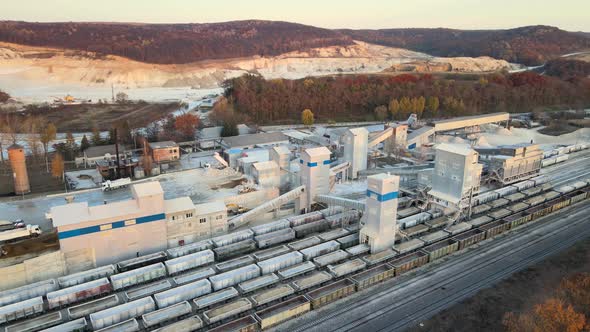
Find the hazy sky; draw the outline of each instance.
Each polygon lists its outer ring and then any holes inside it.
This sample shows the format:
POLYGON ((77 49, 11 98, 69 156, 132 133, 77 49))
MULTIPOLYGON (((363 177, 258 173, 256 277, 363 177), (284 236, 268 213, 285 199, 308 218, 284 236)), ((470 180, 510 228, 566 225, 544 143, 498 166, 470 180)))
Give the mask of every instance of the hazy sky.
POLYGON ((1 0, 0 20, 51 21, 103 21, 169 23, 192 23, 215 22, 245 19, 261 19, 289 21, 329 28, 431 27, 468 28, 507 28, 528 25, 540 24, 557 26, 563 29, 575 31, 579 30, 590 31, 590 0, 413 0, 206 0, 23 0, 1 0))

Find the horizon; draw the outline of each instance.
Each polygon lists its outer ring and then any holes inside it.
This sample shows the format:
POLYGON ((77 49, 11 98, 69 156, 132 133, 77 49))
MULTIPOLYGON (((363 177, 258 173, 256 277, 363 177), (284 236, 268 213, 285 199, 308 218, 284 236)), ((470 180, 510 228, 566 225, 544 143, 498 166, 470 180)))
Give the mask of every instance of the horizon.
POLYGON ((250 20, 281 21, 301 24, 330 29, 444 28, 467 30, 496 30, 538 25, 553 26, 564 30, 578 32, 590 32, 590 21, 585 13, 590 12, 590 2, 579 0, 563 0, 557 7, 553 1, 543 0, 529 4, 505 0, 498 0, 492 3, 476 3, 470 0, 420 0, 410 3, 394 0, 374 0, 358 4, 348 1, 325 1, 318 3, 311 0, 302 0, 296 3, 278 3, 268 0, 260 0, 246 3, 233 0, 219 0, 214 3, 202 3, 189 0, 171 0, 164 4, 154 0, 127 0, 123 2, 112 0, 104 0, 100 4, 89 7, 80 1, 58 0, 50 2, 38 0, 23 0, 5 5, 0 16, 1 21, 20 21, 44 23, 60 23, 69 22, 92 23, 151 24, 200 24, 250 20))

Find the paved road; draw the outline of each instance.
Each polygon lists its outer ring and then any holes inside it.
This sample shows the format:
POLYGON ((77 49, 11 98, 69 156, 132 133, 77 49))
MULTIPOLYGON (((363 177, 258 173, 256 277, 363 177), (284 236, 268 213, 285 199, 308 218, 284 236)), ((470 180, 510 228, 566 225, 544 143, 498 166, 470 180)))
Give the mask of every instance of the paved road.
POLYGON ((464 253, 449 257, 442 262, 413 273, 398 279, 391 280, 384 284, 360 293, 341 302, 305 316, 289 326, 281 326, 280 330, 300 331, 399 331, 418 324, 440 311, 518 271, 568 247, 581 240, 590 236, 590 205, 586 202, 582 205, 574 206, 546 218, 540 223, 534 223, 515 232, 473 248, 464 253))

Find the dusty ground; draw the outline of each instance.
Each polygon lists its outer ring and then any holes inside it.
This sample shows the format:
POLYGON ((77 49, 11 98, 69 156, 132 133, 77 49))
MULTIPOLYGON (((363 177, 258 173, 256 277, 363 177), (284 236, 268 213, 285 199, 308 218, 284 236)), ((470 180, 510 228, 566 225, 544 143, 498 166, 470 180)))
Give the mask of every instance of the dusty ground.
POLYGON ((7 266, 20 263, 25 260, 38 256, 43 253, 51 251, 59 250, 59 243, 57 237, 57 233, 53 231, 42 234, 39 237, 2 245, 2 249, 6 254, 0 258, 0 267, 7 266))
POLYGON ((143 127, 166 116, 167 114, 178 110, 179 104, 175 102, 169 103, 98 104, 65 105, 54 108, 42 108, 27 111, 24 113, 42 116, 49 122, 56 124, 59 132, 86 132, 91 131, 94 125, 100 130, 108 130, 115 124, 121 121, 128 121, 131 128, 143 127))
POLYGON ((422 325, 409 330, 413 332, 424 331, 503 331, 502 318, 505 313, 511 311, 518 312, 527 310, 537 303, 551 295, 552 290, 556 289, 563 277, 580 272, 590 272, 590 238, 565 251, 518 273, 488 289, 482 290, 473 297, 463 301, 431 318, 422 325))

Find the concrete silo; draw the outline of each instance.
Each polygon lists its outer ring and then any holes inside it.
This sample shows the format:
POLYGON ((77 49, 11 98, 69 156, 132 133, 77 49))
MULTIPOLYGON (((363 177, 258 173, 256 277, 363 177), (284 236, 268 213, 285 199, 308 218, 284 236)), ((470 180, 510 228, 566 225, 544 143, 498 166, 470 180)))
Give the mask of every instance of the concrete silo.
POLYGON ((14 184, 15 190, 15 194, 20 195, 25 194, 30 192, 30 187, 26 164, 25 152, 23 147, 17 144, 12 144, 8 149, 8 154, 13 174, 14 184))

